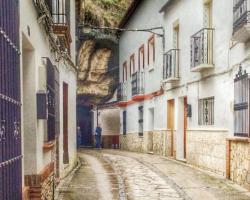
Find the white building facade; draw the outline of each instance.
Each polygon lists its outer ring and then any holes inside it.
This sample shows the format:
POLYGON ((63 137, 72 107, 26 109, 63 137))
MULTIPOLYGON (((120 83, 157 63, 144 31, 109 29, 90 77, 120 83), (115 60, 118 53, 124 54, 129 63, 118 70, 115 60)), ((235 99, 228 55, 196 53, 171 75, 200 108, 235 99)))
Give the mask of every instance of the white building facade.
POLYGON ((21 59, 22 111, 22 123, 23 159, 24 195, 24 199, 31 199, 35 198, 48 199, 52 198, 54 187, 75 165, 77 160, 76 143, 76 101, 77 71, 75 65, 75 0, 65 1, 24 0, 20 2, 21 53, 22 53, 21 59))
POLYGON ((153 32, 164 34, 164 38, 156 34, 141 32, 123 32, 120 36, 120 88, 121 126, 120 144, 122 149, 144 152, 152 152, 173 158, 185 162, 228 178, 249 189, 250 180, 246 177, 250 174, 249 157, 249 122, 248 97, 249 91, 247 77, 243 71, 249 72, 248 43, 249 36, 247 18, 250 2, 242 0, 236 1, 196 0, 184 1, 186 0, 170 1, 161 0, 155 1, 144 0, 135 2, 121 24, 121 28, 130 29, 148 29, 156 27, 163 27, 163 31, 157 29, 153 32), (139 75, 131 75, 139 70, 143 78, 139 79, 139 75), (239 74, 237 78, 236 77, 241 65, 243 69, 239 74))

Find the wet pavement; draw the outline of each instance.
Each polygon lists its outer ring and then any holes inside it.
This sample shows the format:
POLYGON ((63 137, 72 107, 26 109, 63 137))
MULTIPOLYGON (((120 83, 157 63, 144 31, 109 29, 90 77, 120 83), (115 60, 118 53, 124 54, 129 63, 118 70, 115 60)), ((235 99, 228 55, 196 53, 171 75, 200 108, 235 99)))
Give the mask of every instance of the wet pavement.
POLYGON ((69 181, 65 180, 68 184, 64 184, 64 188, 59 189, 60 194, 58 199, 63 200, 187 200, 250 200, 249 192, 222 178, 216 177, 181 163, 155 155, 143 154, 122 151, 108 150, 85 150, 83 149, 79 151, 79 157, 82 164, 69 181))

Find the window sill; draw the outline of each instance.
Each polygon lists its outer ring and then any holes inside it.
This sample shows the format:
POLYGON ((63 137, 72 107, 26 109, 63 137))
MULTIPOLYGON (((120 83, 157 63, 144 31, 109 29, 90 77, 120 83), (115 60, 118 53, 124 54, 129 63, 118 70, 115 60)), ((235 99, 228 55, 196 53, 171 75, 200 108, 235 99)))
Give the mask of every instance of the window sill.
POLYGON ((214 131, 223 132, 227 132, 230 130, 223 128, 219 128, 211 126, 213 125, 209 126, 209 125, 207 126, 193 127, 188 128, 187 131, 197 131, 212 132, 216 132, 214 131))
POLYGON ((250 138, 246 137, 238 137, 234 136, 236 137, 233 136, 225 139, 228 141, 232 141, 239 142, 250 143, 250 138))
POLYGON ((43 147, 43 151, 46 152, 50 151, 54 148, 55 144, 55 141, 50 141, 48 142, 44 142, 43 147))

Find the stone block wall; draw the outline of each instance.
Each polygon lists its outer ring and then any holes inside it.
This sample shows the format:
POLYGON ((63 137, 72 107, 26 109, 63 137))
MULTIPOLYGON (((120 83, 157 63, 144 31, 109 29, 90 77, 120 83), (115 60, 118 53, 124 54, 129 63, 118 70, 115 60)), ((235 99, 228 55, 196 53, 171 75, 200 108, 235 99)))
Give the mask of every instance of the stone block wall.
POLYGON ((188 130, 187 133, 187 163, 191 164, 198 167, 215 173, 219 175, 225 176, 226 170, 226 138, 228 133, 226 131, 208 130, 188 130))
POLYGON ((166 132, 164 131, 154 131, 153 134, 153 150, 154 154, 163 155, 163 156, 165 155, 166 139, 166 132))
POLYGON ((46 178, 42 184, 41 191, 41 199, 44 200, 53 200, 54 198, 54 193, 56 185, 55 180, 53 172, 51 175, 46 178))
POLYGON ((241 141, 229 141, 231 142, 230 147, 230 179, 240 185, 249 190, 250 190, 250 144, 249 142, 241 141))
POLYGON ((146 132, 145 131, 143 137, 139 136, 138 133, 129 133, 125 135, 120 135, 120 148, 123 150, 138 152, 145 153, 147 152, 148 142, 148 133, 146 132))
POLYGON ((175 136, 176 132, 174 130, 172 134, 171 131, 172 130, 167 130, 166 133, 166 156, 169 157, 176 157, 176 147, 175 136), (172 152, 172 147, 173 149, 173 155, 172 152))
POLYGON ((138 133, 129 133, 126 135, 120 135, 120 147, 121 149, 130 151, 139 152, 145 153, 152 152, 155 154, 161 155, 165 155, 166 149, 166 131, 152 131, 148 132, 144 132, 143 138, 138 135, 138 133))

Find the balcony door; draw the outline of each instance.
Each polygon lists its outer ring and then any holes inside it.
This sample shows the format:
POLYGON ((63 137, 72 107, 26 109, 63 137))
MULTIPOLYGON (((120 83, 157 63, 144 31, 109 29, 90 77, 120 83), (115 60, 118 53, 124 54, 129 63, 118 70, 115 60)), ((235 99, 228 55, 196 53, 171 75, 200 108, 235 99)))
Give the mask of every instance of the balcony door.
POLYGON ((177 122, 176 139, 176 159, 178 160, 182 160, 182 161, 186 159, 186 142, 187 124, 187 97, 180 97, 178 100, 178 110, 177 114, 178 118, 177 122))

